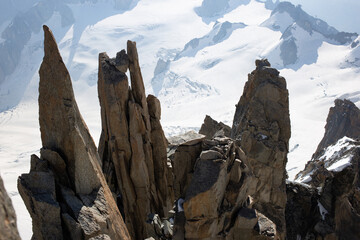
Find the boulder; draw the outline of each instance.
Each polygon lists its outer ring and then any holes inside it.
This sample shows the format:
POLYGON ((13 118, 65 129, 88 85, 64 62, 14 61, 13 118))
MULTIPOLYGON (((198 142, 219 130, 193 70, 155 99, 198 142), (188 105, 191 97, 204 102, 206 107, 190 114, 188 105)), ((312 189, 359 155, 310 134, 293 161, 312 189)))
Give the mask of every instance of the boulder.
POLYGON ((199 134, 201 134, 205 135, 207 139, 210 139, 214 137, 215 136, 223 136, 230 137, 231 128, 223 123, 222 122, 218 122, 210 117, 211 116, 206 115, 204 122, 201 127, 199 131, 199 134))
POLYGON ((33 220, 33 239, 130 239, 130 236, 102 172, 96 146, 80 113, 75 100, 70 77, 61 57, 53 35, 48 27, 44 26, 45 39, 44 44, 45 55, 40 69, 39 98, 39 119, 42 143, 41 158, 32 155, 30 173, 21 175, 18 180, 18 189, 33 220))
MULTIPOLYGON (((170 144, 176 151, 169 156, 173 167, 174 181, 173 188, 175 200, 180 198, 184 199, 186 190, 191 181, 194 170, 195 163, 202 150, 202 142, 204 138, 204 135, 199 135, 195 133, 193 139, 183 138, 189 141, 184 142, 179 145, 174 145, 170 144)), ((175 139, 177 143, 181 141, 175 139)))

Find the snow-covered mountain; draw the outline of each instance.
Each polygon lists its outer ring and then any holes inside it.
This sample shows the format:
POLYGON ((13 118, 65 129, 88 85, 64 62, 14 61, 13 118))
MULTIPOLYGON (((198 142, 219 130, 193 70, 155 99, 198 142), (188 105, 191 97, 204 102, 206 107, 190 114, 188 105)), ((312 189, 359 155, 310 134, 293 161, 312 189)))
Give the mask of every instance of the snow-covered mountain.
POLYGON ((350 52, 347 55, 345 61, 342 65, 342 67, 346 68, 350 68, 352 67, 356 68, 360 68, 360 36, 353 41, 349 47, 350 48, 350 52))
POLYGON ((278 43, 265 54, 276 68, 288 67, 287 68, 299 69, 305 64, 311 64, 316 63, 318 56, 318 48, 325 42, 337 45, 347 45, 353 41, 358 35, 355 33, 340 32, 323 21, 323 20, 312 17, 302 10, 300 6, 295 6, 288 2, 280 2, 271 13, 271 17, 261 25, 276 31, 280 31, 282 34, 281 38, 278 43))
POLYGON ((105 51, 112 57, 125 46, 128 39, 136 41, 147 92, 158 96, 162 104, 162 123, 168 135, 200 127, 206 114, 231 126, 236 103, 241 95, 248 75, 255 67, 255 59, 267 57, 287 80, 290 96, 290 108, 292 131, 288 168, 289 177, 293 178, 310 158, 323 135, 323 128, 329 108, 336 98, 348 98, 360 107, 360 93, 358 81, 360 77, 360 41, 356 34, 340 32, 323 21, 306 14, 300 7, 284 2, 253 0, 188 0, 184 1, 168 0, 121 0, 94 0, 40 1, 8 0, 0 3, 0 54, 0 116, 0 170, 7 189, 10 193, 19 217, 19 229, 23 239, 30 239, 31 234, 30 219, 16 188, 16 180, 20 173, 28 172, 30 155, 39 151, 40 145, 37 110, 38 71, 43 55, 43 34, 40 30, 42 24, 47 24, 52 30, 58 42, 60 51, 72 77, 74 89, 79 107, 96 142, 100 136, 100 112, 97 94, 97 78, 98 54, 105 51))

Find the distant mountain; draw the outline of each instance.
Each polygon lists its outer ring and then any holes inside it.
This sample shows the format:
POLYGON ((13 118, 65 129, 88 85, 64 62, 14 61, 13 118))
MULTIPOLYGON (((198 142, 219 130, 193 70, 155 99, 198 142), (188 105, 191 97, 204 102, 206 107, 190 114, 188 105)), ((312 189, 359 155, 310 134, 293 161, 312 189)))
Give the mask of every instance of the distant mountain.
POLYGON ((278 44, 268 53, 269 59, 278 67, 288 67, 298 69, 305 64, 311 64, 316 62, 318 55, 317 51, 323 42, 339 45, 345 45, 350 43, 359 35, 356 33, 352 33, 340 32, 333 27, 329 26, 326 22, 320 19, 312 17, 301 9, 301 6, 296 6, 288 2, 280 2, 272 12, 270 18, 261 25, 276 31, 280 31, 282 34, 278 44))
MULTIPOLYGON (((19 0, 13 1, 7 1, 7 0, 1 3, 0 13, 2 13, 0 20, 1 31, 0 44, 0 54, 3 58, 0 58, 0 84, 2 84, 6 81, 12 81, 9 77, 16 69, 21 61, 24 49, 34 35, 39 33, 42 26, 44 24, 52 18, 59 15, 60 25, 62 28, 69 29, 76 21, 73 10, 70 6, 82 4, 95 4, 103 1, 99 0, 69 0, 63 1, 59 0, 23 1, 19 0)), ((106 2, 120 13, 129 10, 135 6, 139 0, 112 0, 112 2, 106 2)), ((17 102, 12 103, 11 96, 8 104, 2 103, 0 107, 0 111, 13 107, 17 102)), ((13 94, 23 94, 24 88, 22 91, 18 91, 13 94)), ((5 91, 0 93, 0 96, 7 95, 5 91)), ((22 81, 28 83, 30 79, 23 79, 22 81)), ((6 89, 10 91, 14 89, 6 89)), ((21 96, 17 96, 18 100, 21 96)))
POLYGON ((360 66, 360 37, 357 37, 351 44, 349 47, 350 49, 350 51, 347 55, 344 61, 345 62, 340 65, 345 68, 348 67, 354 67, 359 68, 360 66))

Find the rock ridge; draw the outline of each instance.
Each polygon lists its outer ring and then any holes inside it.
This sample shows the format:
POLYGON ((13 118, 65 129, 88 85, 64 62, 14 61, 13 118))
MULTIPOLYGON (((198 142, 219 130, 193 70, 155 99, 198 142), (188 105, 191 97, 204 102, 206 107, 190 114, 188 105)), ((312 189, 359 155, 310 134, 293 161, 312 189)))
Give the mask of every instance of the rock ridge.
POLYGON ((359 189, 360 183, 359 176, 360 152, 359 129, 360 120, 359 115, 360 110, 351 101, 336 99, 335 106, 330 108, 326 123, 324 136, 312 158, 306 165, 304 169, 296 177, 301 183, 293 183, 287 184, 288 199, 286 216, 287 220, 290 224, 287 234, 287 239, 297 239, 297 235, 307 239, 314 239, 320 237, 324 239, 358 239, 360 236, 359 228, 360 212, 360 193, 359 189))

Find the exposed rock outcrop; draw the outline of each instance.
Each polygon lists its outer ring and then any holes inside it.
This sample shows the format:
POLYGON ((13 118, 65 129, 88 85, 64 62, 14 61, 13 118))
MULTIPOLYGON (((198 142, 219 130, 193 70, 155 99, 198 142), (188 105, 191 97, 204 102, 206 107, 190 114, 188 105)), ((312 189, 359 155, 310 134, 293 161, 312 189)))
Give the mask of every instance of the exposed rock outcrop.
MULTIPOLYGON (((298 227, 292 226, 287 233, 288 239, 296 239, 297 234, 306 239, 310 237, 321 237, 324 239, 360 239, 360 182, 359 178, 360 148, 360 144, 359 140, 354 140, 347 136, 358 137, 360 120, 359 115, 359 110, 352 102, 345 100, 335 100, 335 107, 331 107, 327 120, 324 137, 320 143, 316 152, 313 156, 312 160, 307 163, 304 170, 297 175, 297 180, 309 185, 308 190, 311 194, 311 199, 317 199, 317 201, 307 205, 302 205, 303 212, 296 215, 290 205, 291 210, 287 211, 286 215, 294 220, 294 222, 301 222, 301 219, 305 219, 313 224, 298 227), (309 215, 304 213, 311 211, 316 214, 309 215)), ((304 193, 300 191, 288 195, 288 205, 295 201, 302 204, 307 201, 304 193)))
POLYGON ((170 157, 172 162, 174 175, 174 191, 175 199, 184 198, 187 188, 191 181, 194 170, 195 163, 202 150, 202 142, 205 136, 201 135, 195 137, 195 138, 185 142, 176 147, 175 153, 170 157))
POLYGON ((293 182, 288 182, 286 186, 287 196, 286 214, 287 232, 286 236, 288 240, 296 240, 300 238, 303 239, 315 239, 316 234, 315 229, 316 224, 321 220, 321 215, 319 207, 319 199, 318 192, 316 188, 312 188, 306 185, 293 182))
POLYGON ((174 174, 174 184, 175 198, 177 199, 174 230, 174 239, 285 239, 285 206, 286 202, 285 181, 286 174, 285 167, 287 159, 288 143, 290 135, 290 127, 288 101, 285 79, 279 76, 279 72, 271 67, 267 60, 256 61, 257 69, 249 75, 249 81, 245 84, 244 94, 241 98, 236 110, 232 135, 235 140, 226 137, 223 131, 218 131, 219 125, 214 123, 210 118, 205 119, 205 125, 206 131, 200 131, 210 138, 216 133, 212 139, 203 139, 199 138, 181 144, 177 148, 172 158, 174 174))
POLYGON ((177 198, 174 229, 174 239, 240 239, 240 235, 243 239, 273 239, 276 231, 275 226, 268 218, 251 207, 253 203, 248 194, 250 189, 254 188, 253 174, 247 165, 247 158, 242 150, 231 138, 221 137, 210 139, 196 139, 179 146, 175 153, 174 159, 175 191, 175 195, 177 198))
MULTIPOLYGON (((288 93, 285 81, 266 59, 256 61, 256 68, 248 77, 242 97, 237 105, 232 128, 216 121, 207 116, 199 134, 192 132, 166 140, 160 121, 161 109, 159 100, 153 95, 146 96, 135 42, 128 41, 126 50, 119 51, 115 58, 110 58, 103 52, 99 56, 98 90, 101 109, 102 131, 98 151, 81 116, 75 100, 70 77, 61 57, 51 31, 44 25, 45 39, 45 56, 40 69, 39 102, 39 116, 42 143, 41 158, 32 154, 30 174, 22 174, 18 181, 18 187, 33 220, 33 239, 235 239, 281 239, 299 237, 330 237, 338 236, 342 239, 357 237, 360 201, 358 172, 359 158, 359 142, 347 138, 343 141, 350 144, 335 155, 343 159, 349 159, 350 163, 334 173, 324 163, 315 170, 322 172, 310 184, 315 187, 322 187, 321 191, 301 185, 289 183, 287 190, 285 184, 288 147, 290 132, 288 93), (126 73, 129 69, 131 80, 131 88, 126 73), (292 224, 287 230, 286 221, 292 224), (290 199, 286 207, 287 195, 290 199), (325 213, 322 209, 332 209, 325 213), (353 226, 348 221, 356 221, 353 226), (288 214, 285 219, 285 206, 288 214)), ((327 162, 334 167, 338 162, 334 157, 327 162)), ((347 114, 358 116, 351 110, 347 114)))
POLYGON ((280 238, 284 240, 286 231, 285 222, 286 188, 285 184, 286 174, 285 168, 287 161, 288 146, 290 135, 290 124, 289 111, 288 92, 285 79, 281 77, 276 69, 270 67, 270 63, 265 59, 256 61, 256 69, 248 76, 248 80, 245 85, 242 97, 237 105, 232 128, 231 136, 240 142, 241 147, 248 159, 248 164, 254 175, 255 186, 249 194, 254 198, 254 208, 258 210, 264 214, 275 223, 280 238))
POLYGON ((210 139, 214 137, 215 136, 223 136, 230 137, 231 129, 230 127, 225 124, 221 122, 218 122, 210 117, 211 116, 206 115, 204 122, 201 127, 199 131, 199 133, 205 135, 207 139, 210 139))
POLYGON ((2 178, 0 176, 0 240, 20 240, 20 238, 17 227, 16 220, 16 216, 11 200, 6 191, 3 182, 2 178))
POLYGON ((173 179, 171 169, 167 164, 167 142, 160 123, 161 108, 159 100, 154 96, 150 95, 146 97, 143 81, 139 64, 138 56, 135 42, 127 41, 127 53, 123 50, 117 54, 116 59, 110 59, 104 52, 99 55, 99 74, 98 87, 102 121, 102 132, 99 147, 99 153, 107 181, 113 193, 118 199, 118 204, 123 211, 124 217, 131 236, 135 239, 143 239, 151 236, 156 237, 153 226, 145 222, 150 213, 157 213, 161 217, 167 216, 167 212, 172 209, 174 199, 172 189, 173 179), (131 83, 130 89, 128 79, 125 73, 130 69, 131 83))
POLYGON ((18 180, 18 189, 33 220, 33 239, 131 239, 102 172, 97 149, 81 116, 75 100, 70 77, 61 57, 53 35, 47 26, 44 26, 45 39, 44 44, 45 55, 40 69, 39 98, 39 117, 41 136, 43 147, 41 151, 41 159, 34 155, 31 158, 31 166, 30 173, 21 175, 18 180))
POLYGON ((325 128, 325 134, 323 138, 319 144, 316 151, 313 156, 314 159, 320 157, 318 156, 323 155, 325 149, 329 146, 336 143, 340 139, 345 136, 355 139, 360 137, 360 110, 351 101, 347 100, 335 99, 335 106, 331 107, 327 118, 327 122, 325 128))

